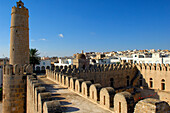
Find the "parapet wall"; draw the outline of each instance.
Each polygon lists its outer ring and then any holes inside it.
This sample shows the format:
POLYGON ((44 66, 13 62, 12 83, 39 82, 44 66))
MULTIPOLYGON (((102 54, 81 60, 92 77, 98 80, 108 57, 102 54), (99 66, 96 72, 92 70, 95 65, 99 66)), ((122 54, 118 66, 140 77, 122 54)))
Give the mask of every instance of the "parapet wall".
POLYGON ((136 66, 140 72, 142 76, 141 80, 142 78, 143 80, 143 86, 146 88, 160 90, 166 91, 170 91, 170 75, 169 77, 170 73, 170 68, 169 64, 163 65, 165 64, 137 64, 136 66))
POLYGON ((41 85, 35 76, 31 75, 27 76, 27 113, 60 113, 62 112, 60 106, 60 104, 58 100, 52 100, 51 93, 47 91, 45 87, 41 86, 41 85))
MULTIPOLYGON (((114 100, 115 94, 119 93, 119 91, 119 90, 115 90, 114 88, 110 87, 102 87, 102 85, 98 84, 94 84, 90 81, 87 81, 83 79, 79 79, 76 77, 66 74, 64 74, 47 69, 46 72, 46 74, 47 78, 62 86, 67 88, 72 91, 86 98, 103 107, 112 111, 113 111, 114 104, 114 100)), ((133 97, 137 97, 140 96, 138 92, 135 92, 134 88, 126 89, 126 88, 121 90, 120 91, 129 92, 132 98, 130 99, 133 99, 133 97)), ((129 106, 133 106, 132 105, 132 103, 127 103, 130 104, 129 106)), ((130 108, 131 110, 129 111, 133 111, 133 110, 132 107, 130 108)), ((127 107, 126 103, 128 102, 124 102, 127 107)), ((123 103, 122 106, 124 106, 123 103)))
POLYGON ((26 109, 26 102, 25 104, 26 98, 26 74, 27 74, 31 73, 32 69, 32 66, 30 65, 23 65, 25 66, 17 65, 4 65, 3 68, 3 113, 11 113, 13 112, 24 113, 26 109))
MULTIPOLYGON (((56 83, 68 88, 69 89, 82 96, 96 103, 105 108, 115 112, 115 113, 119 113, 120 111, 123 113, 132 113, 134 110, 134 103, 140 101, 139 97, 141 96, 140 93, 141 92, 134 92, 136 91, 132 89, 134 88, 121 90, 120 89, 121 93, 117 91, 111 87, 103 87, 99 84, 93 84, 89 81, 84 81, 83 79, 79 79, 76 77, 60 73, 52 71, 47 69, 46 72, 46 76, 53 81, 56 82, 56 83), (115 104, 117 106, 114 108, 115 104), (114 95, 116 94, 117 96, 114 95)), ((147 103, 148 105, 151 103, 147 103)), ((165 110, 169 110, 168 108, 165 110)), ((146 106, 145 108, 147 109, 146 106)), ((137 107, 136 110, 138 109, 137 107)), ((167 105, 166 107, 168 107, 167 105)))
POLYGON ((141 63, 143 64, 136 64, 136 65, 138 69, 138 70, 142 71, 147 70, 162 71, 170 71, 170 65, 168 64, 164 65, 166 64, 158 64, 160 63, 156 64, 155 63, 153 64, 149 63, 151 64, 145 63, 141 63))
POLYGON ((120 64, 109 64, 107 65, 102 65, 88 66, 90 67, 85 69, 79 68, 77 68, 74 66, 73 65, 68 67, 67 66, 63 67, 62 66, 58 67, 55 67, 54 72, 58 73, 59 75, 60 73, 63 74, 70 75, 74 77, 81 78, 79 79, 84 79, 86 81, 91 81, 93 83, 99 83, 104 87, 108 87, 108 86, 116 88, 116 89, 119 88, 130 86, 132 81, 138 72, 138 71, 135 65, 133 64, 122 65, 120 64))

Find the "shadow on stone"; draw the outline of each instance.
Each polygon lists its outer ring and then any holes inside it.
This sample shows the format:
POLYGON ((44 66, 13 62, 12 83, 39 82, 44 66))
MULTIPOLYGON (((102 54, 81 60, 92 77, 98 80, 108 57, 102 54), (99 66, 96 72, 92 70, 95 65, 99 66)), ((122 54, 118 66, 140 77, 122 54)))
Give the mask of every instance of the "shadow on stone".
POLYGON ((69 88, 57 88, 58 90, 67 89, 69 88))
POLYGON ((63 105, 68 105, 72 104, 72 103, 65 101, 60 101, 60 104, 63 105))
POLYGON ((67 98, 62 97, 55 97, 52 99, 57 100, 63 100, 67 98))
POLYGON ((60 94, 51 94, 51 96, 58 96, 62 94, 60 94))
POLYGON ((79 111, 81 109, 74 107, 60 107, 62 108, 64 112, 72 112, 79 111))

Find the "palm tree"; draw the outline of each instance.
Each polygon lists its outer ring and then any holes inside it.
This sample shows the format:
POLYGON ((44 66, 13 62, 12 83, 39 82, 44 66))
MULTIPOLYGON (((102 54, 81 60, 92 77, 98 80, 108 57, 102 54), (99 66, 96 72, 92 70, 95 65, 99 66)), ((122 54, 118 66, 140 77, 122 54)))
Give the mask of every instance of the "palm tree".
POLYGON ((30 64, 33 64, 33 68, 35 71, 35 65, 40 63, 40 57, 38 56, 39 54, 37 49, 36 48, 34 49, 31 48, 30 51, 30 64))

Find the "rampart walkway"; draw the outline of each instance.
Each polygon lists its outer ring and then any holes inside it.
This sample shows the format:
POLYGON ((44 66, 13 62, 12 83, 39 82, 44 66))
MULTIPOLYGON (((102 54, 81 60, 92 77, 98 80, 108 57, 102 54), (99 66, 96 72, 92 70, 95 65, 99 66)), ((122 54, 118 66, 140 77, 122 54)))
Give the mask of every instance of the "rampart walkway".
POLYGON ((38 78, 41 84, 43 84, 43 86, 45 86, 48 91, 52 93, 52 98, 59 100, 62 108, 65 112, 69 112, 84 113, 111 113, 111 112, 100 107, 96 104, 73 92, 69 90, 68 89, 61 86, 52 81, 47 78, 43 78, 39 77, 38 78))
POLYGON ((0 113, 2 113, 2 102, 0 102, 0 113))

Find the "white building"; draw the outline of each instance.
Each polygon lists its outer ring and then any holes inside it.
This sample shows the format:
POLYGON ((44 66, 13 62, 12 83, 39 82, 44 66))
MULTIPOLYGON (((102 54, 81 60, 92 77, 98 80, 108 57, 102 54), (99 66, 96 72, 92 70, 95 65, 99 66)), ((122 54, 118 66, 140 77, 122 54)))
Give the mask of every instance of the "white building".
POLYGON ((45 69, 50 69, 51 67, 51 61, 49 60, 40 60, 40 64, 39 65, 35 65, 35 70, 38 71, 45 71, 45 69))
POLYGON ((119 62, 120 62, 120 58, 114 57, 105 57, 101 59, 90 59, 90 64, 94 65, 95 64, 115 64, 119 62))
POLYGON ((157 63, 163 64, 161 63, 166 64, 170 64, 170 56, 169 55, 165 55, 167 56, 160 54, 162 53, 153 53, 152 55, 138 54, 133 54, 132 57, 121 57, 121 60, 125 60, 127 62, 130 60, 134 62, 132 63, 154 63, 159 64, 157 63))
POLYGON ((61 58, 57 61, 59 61, 59 63, 54 63, 54 66, 66 66, 73 65, 73 58, 61 58))

